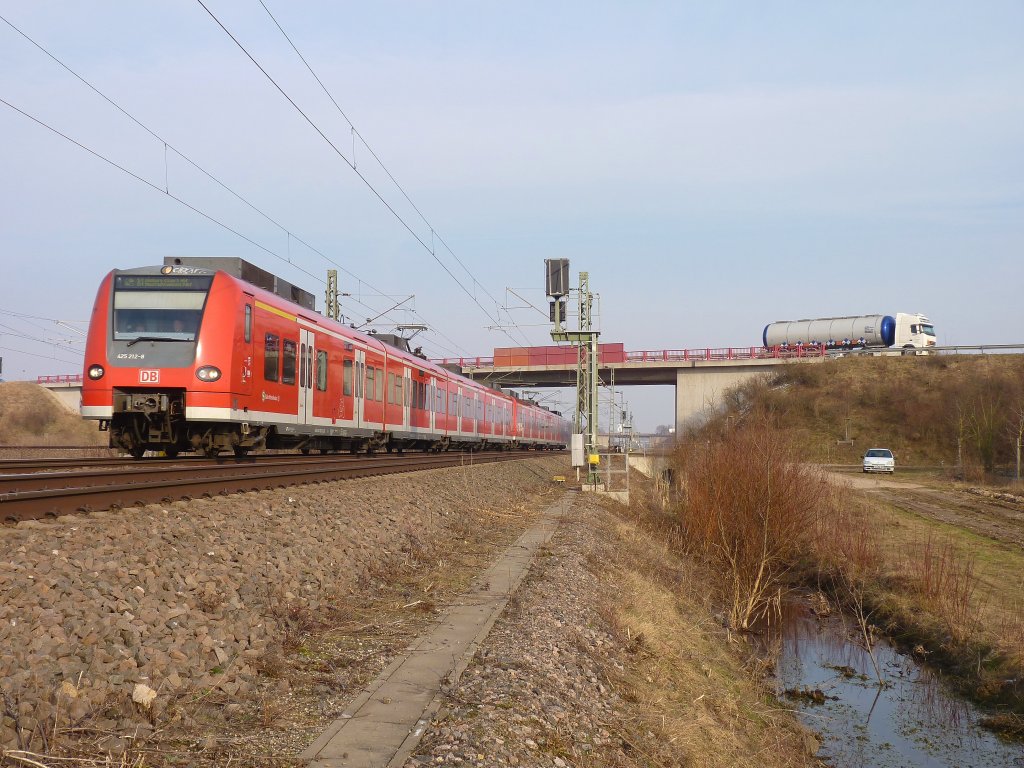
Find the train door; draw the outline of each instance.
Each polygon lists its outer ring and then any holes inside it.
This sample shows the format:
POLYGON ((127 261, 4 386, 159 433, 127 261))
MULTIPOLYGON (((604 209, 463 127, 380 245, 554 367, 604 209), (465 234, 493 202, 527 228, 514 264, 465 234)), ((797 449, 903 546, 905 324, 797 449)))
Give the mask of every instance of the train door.
POLYGON ((457 395, 455 402, 455 420, 456 428, 460 436, 465 433, 464 413, 465 411, 465 396, 462 386, 456 388, 457 395))
MULTIPOLYGON (((242 343, 238 360, 238 393, 244 397, 250 396, 253 378, 254 358, 253 344, 254 328, 254 300, 252 294, 244 293, 243 326, 242 343)), ((237 409, 237 405, 233 406, 237 409)))
POLYGON ((427 401, 426 405, 428 416, 428 427, 430 432, 433 433, 437 431, 436 416, 436 410, 437 396, 436 398, 437 384, 436 377, 432 376, 428 379, 427 392, 427 401))
POLYGON ((411 406, 412 385, 411 370, 407 367, 403 367, 402 371, 402 419, 403 417, 402 426, 407 429, 411 426, 411 406))
POLYGON ((314 335, 311 331, 300 328, 299 333, 299 341, 298 410, 298 424, 313 424, 313 402, 314 382, 312 362, 314 358, 314 335))
POLYGON ((353 416, 354 426, 358 428, 362 427, 364 419, 366 391, 366 351, 358 348, 355 352, 355 380, 354 393, 353 416))

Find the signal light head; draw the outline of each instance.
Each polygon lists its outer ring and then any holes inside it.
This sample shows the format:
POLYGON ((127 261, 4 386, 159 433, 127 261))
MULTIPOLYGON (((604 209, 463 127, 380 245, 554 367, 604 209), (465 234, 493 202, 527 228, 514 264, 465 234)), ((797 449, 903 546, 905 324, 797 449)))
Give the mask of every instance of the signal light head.
POLYGON ((221 375, 220 369, 214 366, 204 366, 196 370, 196 375, 198 379, 204 382, 214 382, 220 379, 221 375))
POLYGON ((98 380, 102 378, 105 373, 105 369, 100 365, 93 365, 89 367, 87 373, 88 377, 93 380, 98 380))

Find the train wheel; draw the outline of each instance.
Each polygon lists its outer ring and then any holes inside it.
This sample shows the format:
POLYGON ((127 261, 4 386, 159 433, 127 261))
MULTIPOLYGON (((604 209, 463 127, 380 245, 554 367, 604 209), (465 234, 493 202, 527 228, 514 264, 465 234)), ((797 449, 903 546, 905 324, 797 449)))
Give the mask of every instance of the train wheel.
POLYGON ((220 448, 215 446, 210 446, 203 449, 203 454, 208 458, 212 459, 217 457, 220 451, 220 448))
POLYGON ((144 446, 134 446, 127 452, 135 459, 141 459, 144 455, 146 450, 144 446))
POLYGON ((248 447, 240 446, 234 446, 233 451, 235 456, 240 458, 248 455, 250 449, 248 447))
POLYGON ((165 447, 164 451, 166 458, 172 459, 176 458, 179 454, 179 449, 175 446, 170 446, 166 448, 165 447))
POLYGON ((308 447, 303 447, 299 449, 301 454, 304 455, 309 455, 310 453, 310 448, 308 447))

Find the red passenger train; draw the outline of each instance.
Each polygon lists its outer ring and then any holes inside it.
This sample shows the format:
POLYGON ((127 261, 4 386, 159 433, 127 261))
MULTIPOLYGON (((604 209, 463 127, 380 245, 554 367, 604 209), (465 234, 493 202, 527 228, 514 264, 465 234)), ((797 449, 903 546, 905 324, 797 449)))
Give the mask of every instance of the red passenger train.
POLYGON ((92 313, 86 349, 81 414, 110 432, 110 445, 140 458, 148 449, 172 455, 191 450, 211 456, 225 450, 240 455, 259 448, 355 452, 398 449, 563 448, 569 443, 570 425, 558 414, 472 381, 373 335, 362 334, 314 311, 313 296, 240 259, 169 259, 161 266, 112 271, 101 283, 92 313))

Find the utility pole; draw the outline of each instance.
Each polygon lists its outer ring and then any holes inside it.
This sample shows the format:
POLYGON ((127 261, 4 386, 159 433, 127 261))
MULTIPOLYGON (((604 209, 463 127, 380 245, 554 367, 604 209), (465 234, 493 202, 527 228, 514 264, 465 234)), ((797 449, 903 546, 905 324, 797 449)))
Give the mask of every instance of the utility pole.
POLYGON ((554 326, 551 332, 551 340, 573 342, 577 347, 577 385, 576 410, 574 416, 574 433, 583 435, 585 458, 588 472, 587 483, 595 486, 599 481, 597 458, 598 454, 598 339, 600 332, 593 329, 593 303, 594 297, 589 288, 589 276, 587 272, 580 272, 578 295, 578 331, 571 331, 563 327, 566 317, 566 303, 562 298, 571 292, 568 285, 569 259, 547 259, 545 263, 546 293, 552 299, 549 316, 554 326))

